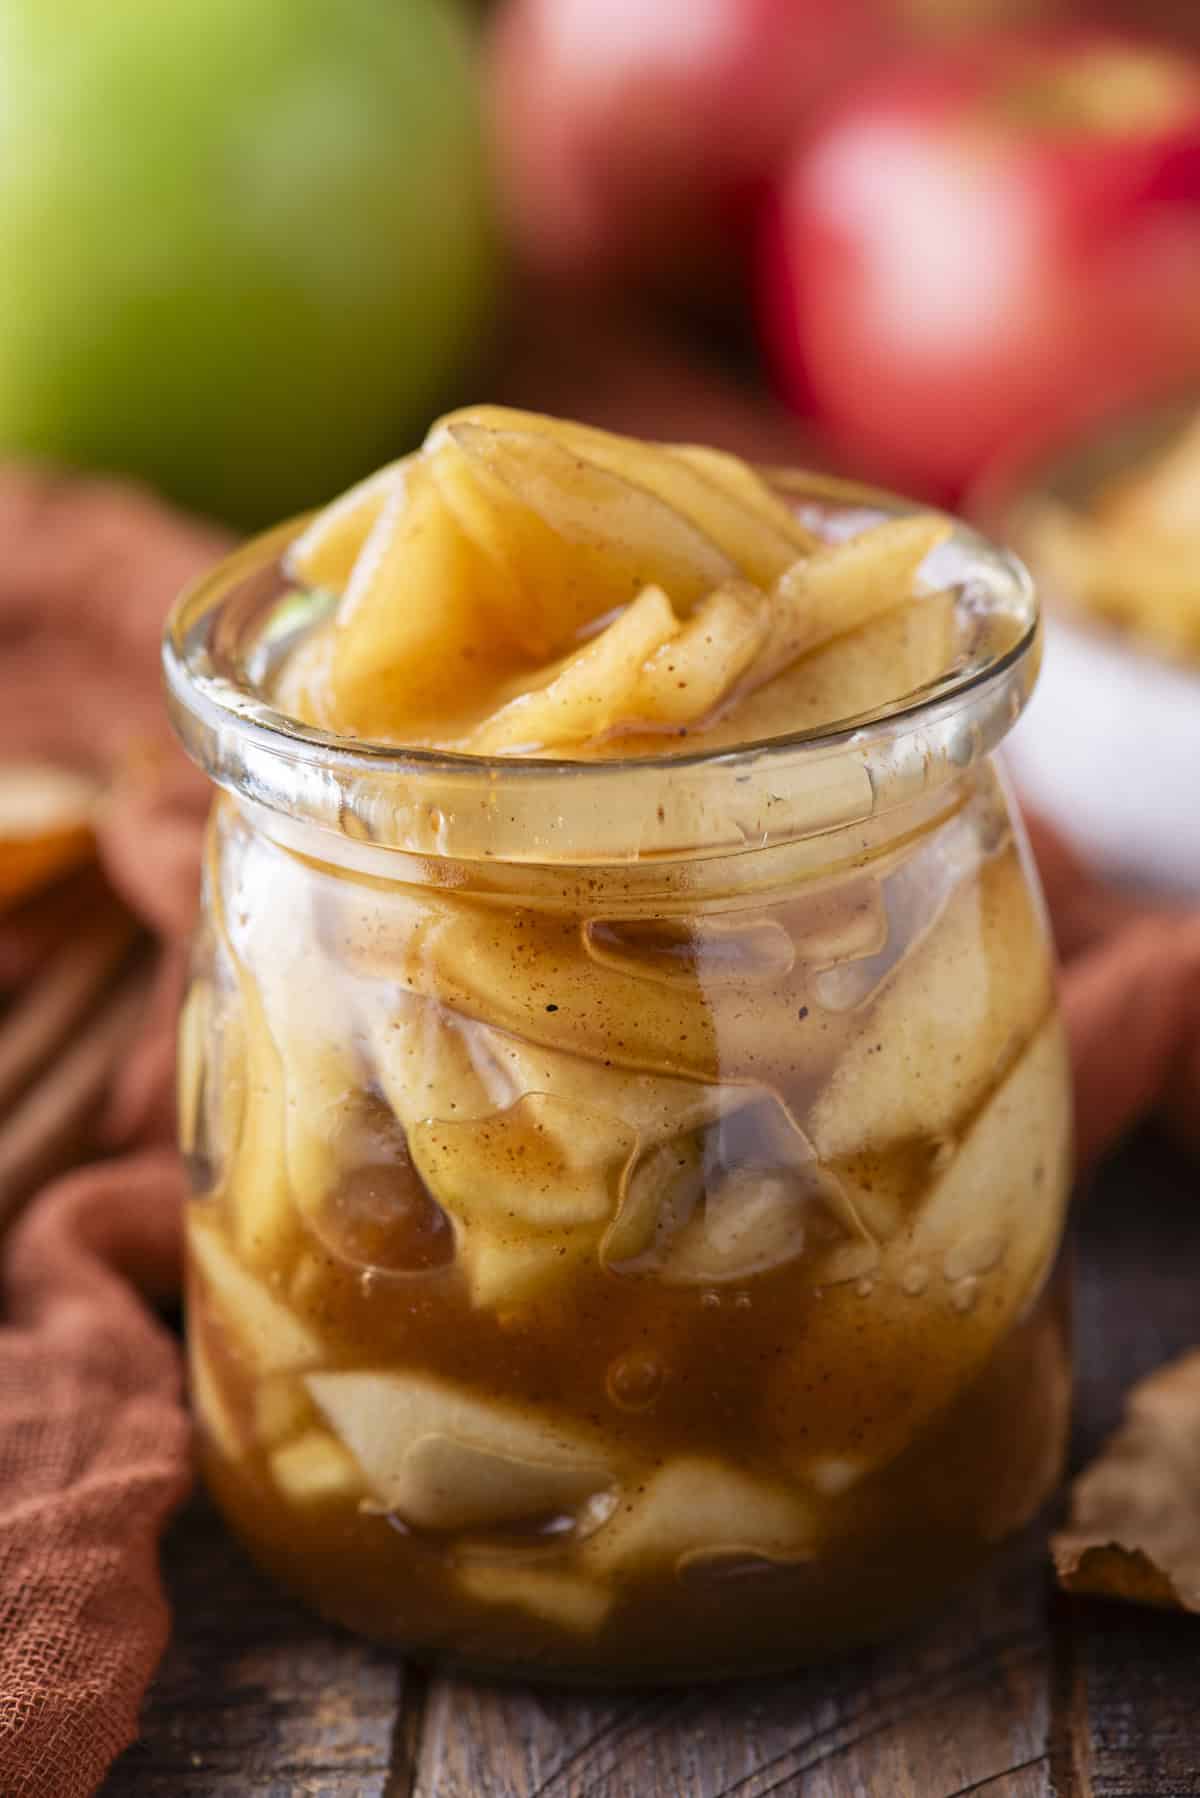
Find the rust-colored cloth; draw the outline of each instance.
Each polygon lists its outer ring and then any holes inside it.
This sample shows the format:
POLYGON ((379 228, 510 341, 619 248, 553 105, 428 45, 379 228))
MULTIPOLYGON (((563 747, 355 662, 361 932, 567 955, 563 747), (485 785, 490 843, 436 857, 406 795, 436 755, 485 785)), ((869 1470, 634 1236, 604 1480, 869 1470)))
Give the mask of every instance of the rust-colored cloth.
MULTIPOLYGON (((155 1303, 178 1292, 181 1173, 169 1144, 173 1017, 196 894, 204 783, 170 744, 158 697, 157 646, 163 615, 177 587, 224 548, 221 538, 124 489, 7 471, 0 479, 0 760, 34 755, 97 765, 112 784, 98 834, 105 875, 161 943, 158 982, 140 1034, 116 1072, 102 1129, 107 1158, 40 1193, 3 1250, 0 1325, 0 1792, 7 1798, 85 1798, 135 1731, 139 1704, 165 1640, 168 1619, 156 1568, 160 1532, 189 1482, 189 1450, 176 1341, 155 1316, 155 1303)), ((1150 906, 1097 885, 1057 837, 1033 827, 1065 970, 1064 993, 1075 1059, 1081 1151, 1090 1160, 1142 1113, 1160 1106, 1185 1127, 1200 1108, 1200 915, 1150 906)), ((86 928, 88 897, 72 887, 0 919, 0 992, 28 976, 63 936, 86 928)))
MULTIPOLYGON (((156 673, 164 612, 180 586, 228 547, 220 534, 184 521, 130 488, 11 471, 0 474, 0 760, 63 762, 96 771, 109 787, 98 826, 103 875, 164 944, 142 1035, 116 1067, 96 1145, 107 1157, 41 1193, 4 1248, 0 1289, 0 1792, 7 1798, 70 1798, 92 1792, 136 1730, 139 1706, 166 1639, 168 1617, 157 1566, 160 1531, 189 1484, 190 1450, 176 1340, 151 1307, 178 1293, 182 1175, 171 1141, 170 1098, 173 1012, 196 895, 197 843, 207 799, 204 780, 175 749, 163 713, 156 673)), ((14 993, 112 906, 93 872, 0 916, 0 998, 14 993)))

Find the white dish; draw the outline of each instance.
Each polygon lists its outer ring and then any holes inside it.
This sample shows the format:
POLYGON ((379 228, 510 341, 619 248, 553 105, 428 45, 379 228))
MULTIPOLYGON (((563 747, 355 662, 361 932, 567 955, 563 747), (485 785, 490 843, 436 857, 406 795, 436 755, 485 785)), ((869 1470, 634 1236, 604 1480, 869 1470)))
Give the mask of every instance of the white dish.
POLYGON ((1026 555, 1046 619, 1042 676, 1025 716, 1010 739, 1008 759, 1023 796, 1061 829, 1098 869, 1121 878, 1193 894, 1200 893, 1200 668, 1176 661, 1106 624, 1090 622, 1079 595, 1058 589, 1056 580, 1038 565, 1036 522, 1045 501, 1086 512, 1098 492, 1128 469, 1142 467, 1195 418, 1200 408, 1200 390, 1149 395, 1136 405, 1080 424, 1067 436, 1012 452, 984 476, 969 499, 967 513, 991 537, 1026 555))
POLYGON ((1139 651, 1108 632, 1088 630, 1051 612, 1047 618, 1043 671, 1032 702, 1010 741, 1009 762, 1023 798, 1058 825, 1099 868, 1120 877, 1200 893, 1200 674, 1139 651))

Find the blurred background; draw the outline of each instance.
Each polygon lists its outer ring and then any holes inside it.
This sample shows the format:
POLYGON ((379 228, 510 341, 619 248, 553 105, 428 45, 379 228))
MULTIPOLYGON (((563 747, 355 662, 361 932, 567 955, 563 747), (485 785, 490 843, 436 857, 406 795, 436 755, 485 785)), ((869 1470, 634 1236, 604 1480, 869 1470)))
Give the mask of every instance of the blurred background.
POLYGON ((1200 371, 1200 10, 1192 0, 499 0, 125 0, 120 7, 0 0, 0 453, 136 475, 168 498, 242 529, 312 505, 418 439, 434 413, 462 399, 498 398, 662 435, 703 437, 768 460, 819 458, 935 500, 960 501, 998 459, 1071 420, 1200 371))

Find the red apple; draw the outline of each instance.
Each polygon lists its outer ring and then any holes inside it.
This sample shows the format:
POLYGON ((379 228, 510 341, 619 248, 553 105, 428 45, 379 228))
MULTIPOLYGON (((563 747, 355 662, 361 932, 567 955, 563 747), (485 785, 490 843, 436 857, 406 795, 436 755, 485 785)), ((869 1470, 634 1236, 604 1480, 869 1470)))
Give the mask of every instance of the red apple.
POLYGON ((489 65, 496 159, 513 232, 526 261, 545 274, 591 277, 699 263, 726 254, 744 190, 763 179, 785 151, 797 124, 814 102, 878 51, 895 0, 621 0, 510 0, 500 8, 491 35, 489 65))
POLYGON ((763 327, 783 388, 799 405, 814 413, 843 452, 873 473, 932 495, 951 496, 1006 444, 1200 365, 1200 62, 1184 53, 1094 31, 988 36, 896 63, 841 99, 798 145, 768 204, 763 228, 760 293, 763 327))
POLYGON ((541 274, 578 277, 683 274, 692 277, 735 276, 751 206, 817 102, 906 44, 950 37, 990 24, 1056 16, 1080 0, 502 0, 490 37, 489 72, 497 165, 513 235, 525 261, 541 274))

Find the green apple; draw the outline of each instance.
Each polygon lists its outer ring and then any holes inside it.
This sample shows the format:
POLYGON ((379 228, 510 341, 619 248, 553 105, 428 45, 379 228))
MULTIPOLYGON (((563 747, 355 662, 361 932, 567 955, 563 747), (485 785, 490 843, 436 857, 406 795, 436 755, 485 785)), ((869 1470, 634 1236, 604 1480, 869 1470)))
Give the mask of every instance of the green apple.
POLYGON ((319 501, 409 443, 452 382, 481 325, 491 293, 493 250, 472 45, 463 19, 448 0, 0 0, 0 452, 129 471, 187 505, 251 526, 319 501))

